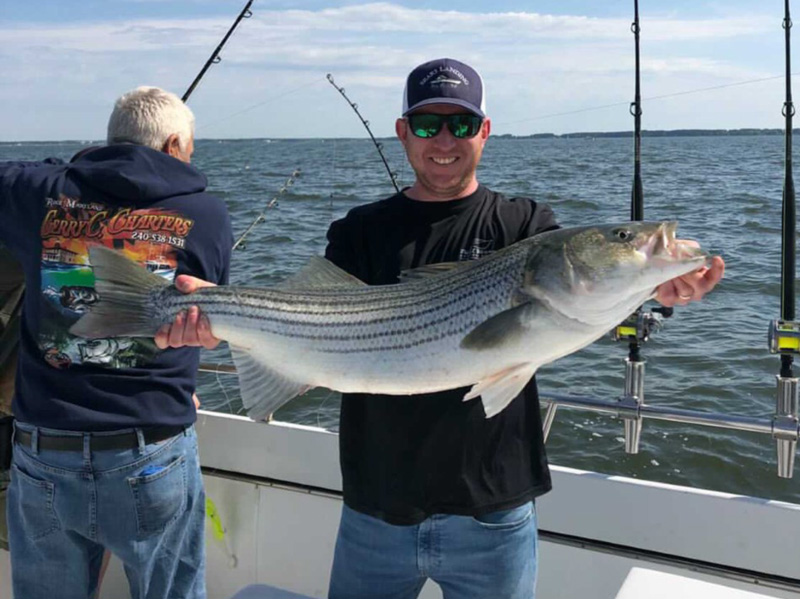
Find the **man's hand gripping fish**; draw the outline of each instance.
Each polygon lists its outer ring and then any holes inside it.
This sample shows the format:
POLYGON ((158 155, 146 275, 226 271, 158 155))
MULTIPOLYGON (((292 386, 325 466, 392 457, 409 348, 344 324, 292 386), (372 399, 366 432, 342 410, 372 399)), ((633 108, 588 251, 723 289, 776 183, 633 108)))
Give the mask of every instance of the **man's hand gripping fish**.
POLYGON ((228 341, 239 376, 242 401, 252 419, 263 419, 295 396, 318 386, 349 393, 414 394, 471 386, 463 400, 481 397, 487 418, 503 410, 542 365, 576 351, 595 341, 653 296, 657 285, 704 266, 706 253, 675 240, 676 222, 633 223, 559 229, 526 239, 477 261, 439 264, 408 271, 399 285, 368 286, 322 258, 313 258, 299 273, 272 289, 231 286, 208 287, 188 295, 113 250, 99 246, 89 249, 100 301, 70 329, 73 334, 85 337, 139 336, 153 337, 160 326, 173 321, 177 313, 196 304, 209 319, 214 336, 228 341))

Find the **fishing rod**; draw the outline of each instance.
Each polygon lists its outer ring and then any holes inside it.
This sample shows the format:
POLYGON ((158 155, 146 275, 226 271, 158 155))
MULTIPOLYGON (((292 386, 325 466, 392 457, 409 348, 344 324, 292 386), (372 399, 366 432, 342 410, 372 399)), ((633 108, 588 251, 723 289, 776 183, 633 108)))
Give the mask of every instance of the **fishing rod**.
MULTIPOLYGON (((643 221, 643 187, 641 175, 641 118, 642 114, 641 103, 640 50, 640 26, 638 0, 634 0, 634 20, 631 25, 631 31, 634 36, 635 59, 634 76, 635 80, 634 101, 630 103, 629 112, 634 118, 634 171, 631 195, 630 217, 632 221, 643 221)), ((641 307, 614 331, 618 341, 629 341, 629 363, 643 363, 640 353, 641 344, 646 340, 650 333, 652 316, 642 312, 641 307)))
POLYGON ((634 118, 634 177, 631 198, 631 221, 643 221, 643 187, 641 177, 641 117, 642 113, 641 104, 640 79, 640 34, 638 0, 634 0, 634 21, 631 26, 635 41, 635 91, 634 100, 630 106, 630 111, 634 118))
MULTIPOLYGON (((625 372, 624 393, 617 404, 624 423, 625 451, 632 454, 638 453, 642 422, 639 410, 644 401, 644 385, 645 361, 641 355, 641 347, 661 325, 661 316, 671 316, 673 310, 667 307, 655 308, 651 311, 644 311, 641 306, 624 321, 615 327, 613 334, 615 341, 628 343, 628 356, 625 361, 625 372)), ((629 111, 634 118, 634 175, 631 196, 631 221, 643 221, 643 186, 641 176, 641 114, 640 55, 640 32, 638 0, 634 0, 634 20, 631 26, 635 45, 635 88, 634 101, 630 103, 629 111)), ((558 403, 553 401, 548 407, 543 422, 544 437, 547 441, 556 413, 558 403)))
POLYGON ((297 169, 292 172, 290 176, 284 184, 278 191, 274 197, 269 201, 261 212, 236 241, 233 246, 233 250, 238 249, 243 243, 246 237, 257 224, 264 220, 267 211, 276 205, 279 197, 291 187, 296 179, 301 174, 301 169, 297 169))
POLYGON ((200 71, 182 97, 182 101, 185 103, 208 69, 212 64, 216 64, 221 61, 220 52, 234 31, 242 20, 252 16, 252 11, 250 10, 253 0, 248 0, 248 2, 239 14, 230 28, 200 71))
MULTIPOLYGON (((625 361, 624 393, 618 402, 624 426, 625 453, 635 454, 639 452, 642 423, 641 409, 644 404, 645 361, 641 354, 641 347, 653 334, 661 328, 662 318, 671 316, 673 312, 672 308, 658 307, 646 312, 641 306, 613 331, 615 340, 628 343, 628 355, 625 361)), ((634 20, 631 26, 631 31, 634 36, 635 58, 635 87, 634 100, 630 105, 629 111, 634 118, 634 174, 631 195, 631 221, 642 221, 644 216, 643 201, 643 187, 641 175, 641 114, 640 37, 640 26, 638 0, 634 0, 634 20)))
MULTIPOLYGON (((642 221, 644 216, 643 201, 643 186, 641 174, 641 118, 642 114, 641 103, 640 48, 640 26, 638 0, 634 0, 634 20, 630 28, 634 36, 635 58, 635 84, 634 101, 630 103, 629 111, 634 118, 634 172, 631 196, 631 206, 630 217, 632 221, 642 221)), ((624 324, 617 328, 615 335, 621 340, 629 340, 629 362, 638 363, 643 361, 640 352, 641 344, 645 342, 651 333, 658 328, 660 320, 651 313, 643 312, 640 307, 624 324)), ((667 317, 672 314, 672 310, 668 308, 654 309, 667 317)))
POLYGON ((393 172, 389 166, 388 162, 383 152, 383 144, 377 141, 371 131, 368 121, 364 119, 358 110, 358 105, 350 100, 347 96, 343 87, 337 86, 331 74, 327 74, 326 76, 331 85, 339 92, 352 108, 366 129, 381 158, 382 161, 389 175, 396 192, 399 193, 400 191, 396 181, 397 177, 397 173, 393 172))
MULTIPOLYGON (((785 321, 793 321, 795 317, 796 248, 795 243, 796 215, 796 201, 792 169, 792 141, 793 129, 792 122, 795 110, 792 99, 791 74, 791 23, 789 0, 785 0, 785 16, 783 22, 785 34, 786 77, 785 75, 786 97, 782 111, 785 121, 785 171, 782 198, 783 211, 782 218, 782 267, 781 290, 781 318, 785 321)), ((782 365, 781 370, 781 377, 792 377, 793 356, 785 354, 781 356, 782 365)))
POLYGON ((772 434, 777 443, 778 476, 787 479, 792 476, 800 428, 799 421, 798 379, 793 376, 793 357, 800 354, 800 323, 795 322, 796 236, 796 201, 792 169, 792 122, 795 111, 792 99, 791 76, 791 33, 790 1, 785 0, 783 26, 785 37, 785 99, 782 110, 785 121, 785 168, 782 198, 782 247, 780 319, 771 322, 769 332, 770 352, 781 354, 781 368, 777 380, 776 410, 772 422, 772 434))

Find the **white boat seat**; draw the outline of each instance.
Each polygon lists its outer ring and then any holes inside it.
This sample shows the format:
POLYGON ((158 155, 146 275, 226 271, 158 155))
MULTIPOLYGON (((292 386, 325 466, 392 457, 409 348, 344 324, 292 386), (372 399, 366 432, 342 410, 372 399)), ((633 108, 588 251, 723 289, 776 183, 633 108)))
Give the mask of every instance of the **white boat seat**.
POLYGON ((651 570, 644 568, 634 567, 629 572, 615 599, 674 599, 678 596, 682 599, 774 599, 766 595, 741 590, 726 586, 677 575, 651 570))
POLYGON ((269 585, 261 584, 253 584, 245 587, 238 591, 231 599, 314 599, 308 596, 277 588, 269 585))

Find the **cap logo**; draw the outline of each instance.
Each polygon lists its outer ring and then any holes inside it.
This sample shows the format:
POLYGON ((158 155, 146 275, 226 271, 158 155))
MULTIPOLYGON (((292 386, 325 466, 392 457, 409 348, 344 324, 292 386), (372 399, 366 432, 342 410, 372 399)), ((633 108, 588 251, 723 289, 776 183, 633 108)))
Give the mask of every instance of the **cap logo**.
POLYGON ((462 82, 456 79, 452 79, 447 76, 443 74, 430 81, 430 87, 437 86, 448 84, 456 86, 461 84, 462 82))
POLYGON ((457 69, 449 65, 445 66, 441 65, 429 73, 420 81, 419 85, 423 86, 427 84, 434 86, 451 85, 456 86, 462 84, 469 86, 469 80, 457 69), (448 74, 455 76, 457 79, 451 78, 448 74), (432 79, 437 73, 438 76, 432 79))

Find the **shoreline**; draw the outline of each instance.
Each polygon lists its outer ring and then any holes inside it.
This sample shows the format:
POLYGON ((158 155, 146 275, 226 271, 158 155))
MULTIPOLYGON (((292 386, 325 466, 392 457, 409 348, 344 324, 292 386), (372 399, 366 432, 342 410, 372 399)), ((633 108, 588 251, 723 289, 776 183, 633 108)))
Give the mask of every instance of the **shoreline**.
MULTIPOLYGON (((742 128, 738 129, 705 129, 641 130, 642 137, 704 137, 784 135, 784 129, 778 128, 742 128)), ((494 139, 557 139, 626 138, 633 138, 633 130, 625 131, 607 131, 559 133, 537 133, 525 135, 505 134, 491 134, 494 139)), ((308 141, 313 140, 330 141, 363 140, 367 137, 320 138, 270 137, 234 138, 205 138, 199 137, 195 141, 212 142, 262 141, 308 141)), ((105 145, 105 141, 97 140, 70 139, 66 140, 30 140, 0 141, 0 146, 11 146, 25 144, 64 144, 105 145)), ((397 138, 392 137, 375 137, 380 140, 393 140, 397 138)), ((793 133, 800 134, 800 128, 793 129, 793 133)))

